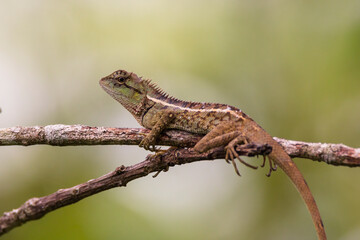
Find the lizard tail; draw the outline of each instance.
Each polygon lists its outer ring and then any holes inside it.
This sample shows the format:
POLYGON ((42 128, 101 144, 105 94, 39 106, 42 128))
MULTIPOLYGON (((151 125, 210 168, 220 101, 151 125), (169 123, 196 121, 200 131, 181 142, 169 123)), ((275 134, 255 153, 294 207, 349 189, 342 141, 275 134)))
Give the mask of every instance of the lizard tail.
POLYGON ((271 138, 268 144, 270 144, 273 148, 272 152, 269 155, 270 160, 274 161, 287 175, 292 181, 301 195, 306 204, 307 207, 310 213, 317 232, 318 238, 321 240, 325 240, 327 239, 323 223, 321 218, 320 213, 314 198, 304 178, 299 170, 288 154, 284 150, 276 141, 271 138))

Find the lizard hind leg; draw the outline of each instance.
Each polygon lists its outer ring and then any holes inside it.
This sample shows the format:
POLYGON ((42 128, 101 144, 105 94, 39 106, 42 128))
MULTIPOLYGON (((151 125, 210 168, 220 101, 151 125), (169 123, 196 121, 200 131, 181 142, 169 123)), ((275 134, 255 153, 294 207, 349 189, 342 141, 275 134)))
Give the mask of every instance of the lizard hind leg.
POLYGON ((257 169, 257 167, 251 165, 242 160, 239 156, 235 150, 235 145, 242 143, 247 143, 247 140, 239 130, 236 130, 237 125, 234 123, 224 122, 216 127, 212 130, 206 135, 194 146, 194 150, 201 153, 209 150, 213 148, 221 146, 225 146, 226 154, 225 159, 227 163, 231 163, 228 161, 231 161, 234 167, 236 173, 240 176, 238 169, 234 160, 236 158, 245 165, 254 169, 257 169))
POLYGON ((194 146, 194 150, 201 153, 205 152, 213 148, 226 145, 227 144, 238 135, 239 135, 238 131, 235 131, 236 126, 231 122, 225 122, 220 124, 213 129, 208 133, 194 146))

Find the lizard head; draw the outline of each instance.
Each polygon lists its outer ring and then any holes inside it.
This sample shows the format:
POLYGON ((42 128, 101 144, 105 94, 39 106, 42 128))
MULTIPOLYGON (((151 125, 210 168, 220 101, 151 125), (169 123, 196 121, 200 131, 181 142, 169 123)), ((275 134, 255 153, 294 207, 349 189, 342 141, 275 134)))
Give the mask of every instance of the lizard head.
POLYGON ((118 70, 100 80, 100 86, 111 96, 116 100, 121 103, 124 107, 138 119, 142 114, 144 110, 145 110, 143 106, 146 102, 146 89, 144 85, 143 80, 133 73, 122 70, 118 70))

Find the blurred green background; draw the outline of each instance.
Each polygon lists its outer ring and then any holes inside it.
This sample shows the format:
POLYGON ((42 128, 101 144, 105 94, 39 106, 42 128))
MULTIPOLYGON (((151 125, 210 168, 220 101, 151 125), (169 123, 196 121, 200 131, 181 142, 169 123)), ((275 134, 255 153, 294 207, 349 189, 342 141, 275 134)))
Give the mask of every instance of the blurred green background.
MULTIPOLYGON (((0 127, 64 124, 84 124, 96 126, 138 127, 137 123, 121 106, 102 91, 98 84, 100 78, 118 69, 124 69, 152 79, 168 92, 181 99, 227 103, 239 107, 275 136, 306 141, 343 143, 355 147, 360 147, 360 2, 355 0, 335 1, 215 1, 117 1, 113 0, 97 1, 47 1, 43 0, 25 1, 2 0, 0 6, 0 127)), ((257 239, 316 239, 315 231, 309 214, 298 193, 284 174, 279 170, 269 178, 265 177, 266 169, 255 171, 241 166, 242 178, 237 177, 231 166, 222 161, 189 164, 173 168, 154 179, 149 176, 129 183, 127 187, 107 191, 51 213, 39 220, 30 222, 4 235, 3 239, 257 239)), ((61 188, 66 188, 100 176, 123 164, 130 165, 141 161, 149 153, 134 146, 57 147, 43 146, 18 147, 0 147, 0 213, 18 207, 28 198, 47 195, 61 188)), ((319 206, 330 239, 360 239, 360 170, 333 166, 302 159, 295 159, 311 188, 319 206)), ((248 159, 259 164, 262 160, 248 159)))

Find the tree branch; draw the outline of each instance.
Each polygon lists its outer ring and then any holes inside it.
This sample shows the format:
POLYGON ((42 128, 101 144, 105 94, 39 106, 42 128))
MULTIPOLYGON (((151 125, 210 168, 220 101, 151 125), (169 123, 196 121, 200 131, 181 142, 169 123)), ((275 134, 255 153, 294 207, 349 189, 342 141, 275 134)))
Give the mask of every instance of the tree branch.
MULTIPOLYGON (((59 208, 75 203, 80 200, 108 189, 119 187, 124 187, 132 180, 146 176, 150 173, 155 172, 158 174, 162 171, 167 171, 169 167, 198 161, 219 159, 224 157, 224 148, 217 148, 203 154, 199 154, 191 149, 183 148, 178 149, 172 148, 166 152, 154 155, 148 155, 145 161, 131 166, 126 167, 122 165, 115 170, 107 174, 100 177, 67 189, 61 189, 47 196, 36 198, 32 198, 28 200, 20 207, 9 212, 5 212, 0 218, 0 236, 13 228, 21 225, 31 220, 39 219, 48 213, 59 208)), ((241 155, 251 156, 267 154, 271 152, 271 147, 267 145, 262 145, 248 144, 239 146, 235 149, 241 155)))
POLYGON ((275 140, 282 145, 287 153, 292 157, 304 158, 326 163, 337 166, 358 167, 360 166, 360 148, 352 148, 343 144, 319 143, 311 143, 299 141, 289 140, 274 137, 275 140))
MULTIPOLYGON (((138 145, 142 139, 150 131, 142 128, 117 128, 95 127, 80 125, 49 125, 42 127, 38 126, 30 127, 16 127, 0 129, 0 146, 9 145, 20 145, 27 146, 37 144, 46 144, 54 146, 98 145, 138 145)), ((360 148, 353 148, 340 144, 316 143, 311 143, 289 140, 278 138, 273 138, 283 146, 288 154, 292 157, 306 158, 338 166, 339 165, 351 167, 356 167, 360 166, 360 148)), ((192 147, 200 140, 202 136, 181 131, 172 130, 168 130, 159 138, 157 143, 161 145, 183 147, 192 147)))
MULTIPOLYGON (((158 140, 159 145, 177 146, 181 148, 172 148, 168 151, 157 155, 149 155, 145 161, 128 167, 122 166, 103 176, 67 189, 61 189, 47 196, 30 199, 17 209, 5 213, 0 218, 0 236, 15 227, 19 226, 28 221, 37 219, 54 210, 71 204, 102 191, 116 187, 126 186, 129 181, 146 176, 150 173, 165 171, 171 166, 179 165, 198 161, 220 159, 224 159, 224 148, 216 148, 202 155, 187 148, 194 145, 202 136, 175 130, 167 130, 158 140)), ((142 129, 92 127, 80 125, 50 125, 43 127, 17 127, 0 129, 0 146, 13 145, 27 146, 37 144, 46 144, 56 146, 93 145, 107 145, 111 144, 134 145, 139 144, 142 139, 150 130, 142 129)), ((273 138, 282 145, 290 156, 294 157, 309 158, 313 160, 325 162, 329 164, 355 167, 360 165, 360 149, 351 148, 341 144, 332 144, 310 143, 273 138)), ((271 153, 271 147, 267 145, 246 144, 237 146, 236 150, 239 154, 248 156, 265 155, 271 153)))
MULTIPOLYGON (((0 129, 0 146, 11 145, 19 145, 26 146, 40 144, 45 144, 55 146, 67 146, 90 145, 138 145, 144 136, 150 132, 150 130, 142 128, 122 128, 100 127, 93 127, 82 125, 65 125, 57 124, 57 125, 22 127, 18 127, 4 128, 0 129)), ((166 131, 159 140, 157 144, 162 145, 187 147, 194 146, 197 141, 200 140, 201 136, 181 131, 166 131)))

